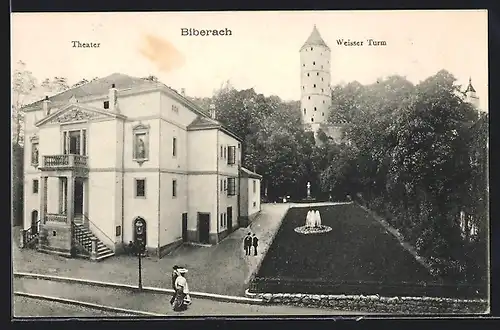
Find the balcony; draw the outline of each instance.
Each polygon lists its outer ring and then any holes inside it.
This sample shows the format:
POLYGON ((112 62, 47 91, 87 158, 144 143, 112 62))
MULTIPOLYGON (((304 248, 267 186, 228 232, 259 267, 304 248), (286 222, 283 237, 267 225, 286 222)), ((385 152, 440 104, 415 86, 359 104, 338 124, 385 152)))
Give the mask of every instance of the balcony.
POLYGON ((53 222, 66 223, 68 218, 69 217, 65 214, 47 214, 46 217, 46 221, 49 222, 53 222))
POLYGON ((86 156, 71 154, 67 154, 63 155, 57 155, 43 156, 43 164, 42 169, 47 170, 65 170, 78 168, 82 169, 86 169, 88 166, 88 157, 86 156))

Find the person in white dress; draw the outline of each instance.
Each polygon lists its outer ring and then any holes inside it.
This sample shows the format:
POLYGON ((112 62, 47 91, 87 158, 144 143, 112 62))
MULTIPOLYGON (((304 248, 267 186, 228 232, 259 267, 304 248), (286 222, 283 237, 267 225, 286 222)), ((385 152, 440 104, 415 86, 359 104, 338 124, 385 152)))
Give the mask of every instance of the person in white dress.
POLYGON ((189 293, 189 289, 187 281, 184 275, 187 273, 187 269, 183 268, 178 268, 177 271, 178 275, 175 281, 176 296, 175 300, 173 304, 173 310, 177 311, 185 309, 187 306, 191 304, 191 299, 189 293))

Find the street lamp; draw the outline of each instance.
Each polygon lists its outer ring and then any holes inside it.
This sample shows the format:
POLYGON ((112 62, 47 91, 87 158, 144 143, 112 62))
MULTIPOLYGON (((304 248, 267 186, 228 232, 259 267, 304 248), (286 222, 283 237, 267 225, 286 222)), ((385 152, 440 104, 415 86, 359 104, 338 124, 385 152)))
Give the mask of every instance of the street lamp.
POLYGON ((137 219, 135 222, 135 235, 134 248, 137 253, 138 257, 138 286, 139 290, 142 290, 142 264, 141 257, 145 250, 146 245, 146 241, 145 222, 143 219, 137 219))

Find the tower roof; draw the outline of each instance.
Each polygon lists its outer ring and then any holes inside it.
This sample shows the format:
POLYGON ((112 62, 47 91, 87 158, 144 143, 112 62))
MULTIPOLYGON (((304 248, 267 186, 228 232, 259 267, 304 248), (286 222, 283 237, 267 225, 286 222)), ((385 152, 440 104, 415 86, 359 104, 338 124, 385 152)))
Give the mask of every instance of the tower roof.
POLYGON ((329 51, 330 49, 328 46, 322 38, 316 26, 317 25, 314 25, 313 30, 308 38, 301 48, 301 50, 305 47, 314 45, 326 47, 329 51))
POLYGON ((474 93, 476 92, 473 86, 472 87, 471 78, 469 78, 469 84, 467 88, 466 93, 469 92, 474 92, 474 93))

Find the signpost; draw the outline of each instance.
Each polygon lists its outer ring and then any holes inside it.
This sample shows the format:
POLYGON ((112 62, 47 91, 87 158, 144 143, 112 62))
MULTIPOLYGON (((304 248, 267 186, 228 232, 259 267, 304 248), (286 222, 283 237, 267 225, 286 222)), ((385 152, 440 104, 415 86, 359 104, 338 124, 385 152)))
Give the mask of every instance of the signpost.
POLYGON ((139 290, 142 290, 142 254, 144 253, 146 245, 146 239, 145 222, 141 217, 135 221, 135 239, 134 244, 136 251, 138 255, 138 282, 139 280, 138 286, 139 290))

